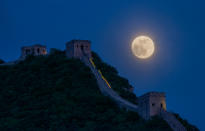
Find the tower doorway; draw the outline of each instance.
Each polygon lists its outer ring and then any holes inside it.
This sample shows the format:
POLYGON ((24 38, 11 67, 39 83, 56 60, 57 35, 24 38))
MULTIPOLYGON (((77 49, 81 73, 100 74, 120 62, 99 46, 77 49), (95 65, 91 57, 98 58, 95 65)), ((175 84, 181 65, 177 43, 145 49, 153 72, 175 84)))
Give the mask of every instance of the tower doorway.
POLYGON ((82 45, 80 46, 82 54, 85 56, 86 56, 84 49, 84 45, 82 45))

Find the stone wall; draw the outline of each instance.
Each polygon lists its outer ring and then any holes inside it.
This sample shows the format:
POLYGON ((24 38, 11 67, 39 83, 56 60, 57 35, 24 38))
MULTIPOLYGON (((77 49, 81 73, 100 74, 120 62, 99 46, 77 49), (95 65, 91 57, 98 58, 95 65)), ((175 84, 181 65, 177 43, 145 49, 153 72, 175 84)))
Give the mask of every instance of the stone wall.
POLYGON ((185 127, 179 122, 173 114, 163 110, 161 110, 160 115, 169 125, 171 127, 173 131, 187 131, 185 127))
POLYGON ((86 58, 88 57, 83 57, 82 61, 89 67, 90 67, 90 68, 92 72, 95 76, 99 87, 101 92, 102 92, 102 94, 111 98, 118 106, 126 109, 129 110, 136 112, 138 112, 138 106, 126 100, 121 97, 113 90, 105 79, 100 72, 100 71, 97 70, 94 65, 92 65, 91 59, 86 58))
POLYGON ((138 106, 134 104, 133 104, 119 96, 109 85, 105 80, 101 74, 96 68, 92 60, 87 58, 88 57, 83 57, 81 60, 89 67, 96 78, 98 85, 102 94, 111 98, 119 107, 124 108, 131 111, 138 112, 140 116, 141 116, 146 120, 150 119, 153 116, 157 115, 162 117, 169 125, 173 130, 174 131, 186 131, 185 127, 177 120, 175 116, 170 113, 166 111, 166 106, 165 93, 155 92, 150 92, 145 94, 141 96, 139 102, 140 102, 138 106), (153 105, 154 103, 154 107, 153 105))

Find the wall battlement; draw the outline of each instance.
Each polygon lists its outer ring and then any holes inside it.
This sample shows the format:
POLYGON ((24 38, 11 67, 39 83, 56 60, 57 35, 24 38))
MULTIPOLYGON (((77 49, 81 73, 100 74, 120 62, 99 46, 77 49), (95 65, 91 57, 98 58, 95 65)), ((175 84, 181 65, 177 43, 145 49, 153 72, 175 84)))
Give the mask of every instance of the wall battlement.
POLYGON ((29 55, 39 56, 40 55, 46 55, 47 53, 47 51, 46 46, 40 45, 41 44, 38 44, 30 46, 25 46, 21 48, 21 55, 20 59, 24 59, 29 55))
POLYGON ((157 92, 150 92, 148 93, 147 93, 139 97, 138 104, 139 102, 139 114, 145 119, 149 119, 153 116, 158 115, 160 114, 161 110, 165 110, 166 112, 166 98, 165 93, 157 92))
POLYGON ((69 58, 77 58, 82 59, 84 55, 85 56, 86 56, 90 58, 92 57, 91 52, 91 42, 88 40, 72 40, 66 43, 66 56, 69 58))

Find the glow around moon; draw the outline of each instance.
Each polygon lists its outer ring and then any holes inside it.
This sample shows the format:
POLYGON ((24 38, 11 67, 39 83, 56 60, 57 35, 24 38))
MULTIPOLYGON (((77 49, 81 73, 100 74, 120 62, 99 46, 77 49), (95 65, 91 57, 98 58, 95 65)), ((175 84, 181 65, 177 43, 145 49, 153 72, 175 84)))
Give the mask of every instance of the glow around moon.
POLYGON ((140 36, 138 37, 137 37, 133 40, 131 48, 132 48, 132 51, 135 56, 141 59, 146 59, 152 56, 154 52, 155 48, 154 43, 152 39, 146 36, 140 36))

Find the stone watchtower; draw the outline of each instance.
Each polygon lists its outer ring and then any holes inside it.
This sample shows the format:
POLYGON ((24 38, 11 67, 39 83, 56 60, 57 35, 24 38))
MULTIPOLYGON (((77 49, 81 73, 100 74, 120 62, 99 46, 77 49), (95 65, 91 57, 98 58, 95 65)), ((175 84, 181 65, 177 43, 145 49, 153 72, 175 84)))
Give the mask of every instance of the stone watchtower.
POLYGON ((147 120, 151 118, 151 117, 156 115, 160 115, 161 111, 161 110, 165 110, 166 112, 166 102, 165 93, 155 92, 150 92, 148 93, 147 93, 139 97, 139 113, 143 118, 147 120))
POLYGON ((37 44, 35 45, 22 47, 21 50, 21 55, 20 59, 24 59, 29 55, 39 56, 40 55, 46 55, 47 53, 46 46, 40 45, 41 44, 37 44))
POLYGON ((81 59, 84 56, 88 56, 86 57, 91 58, 91 42, 88 40, 71 40, 71 41, 66 43, 66 56, 69 58, 77 58, 81 59))

